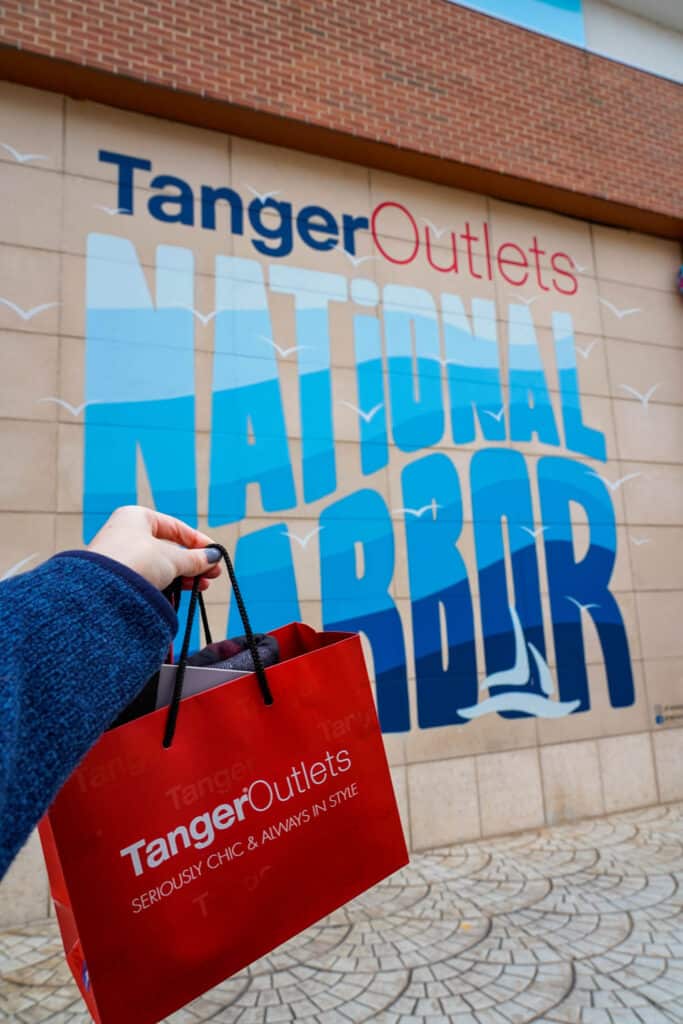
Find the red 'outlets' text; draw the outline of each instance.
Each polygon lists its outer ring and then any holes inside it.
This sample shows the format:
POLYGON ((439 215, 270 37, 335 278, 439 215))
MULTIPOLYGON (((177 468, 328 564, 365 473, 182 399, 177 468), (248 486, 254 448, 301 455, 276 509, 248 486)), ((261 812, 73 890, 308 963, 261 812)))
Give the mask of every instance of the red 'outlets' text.
POLYGON ((496 273, 508 284, 515 287, 523 287, 529 282, 544 292, 554 291, 567 296, 574 295, 578 289, 578 279, 572 271, 575 267, 574 260, 566 253, 557 251, 550 253, 541 247, 535 234, 526 249, 513 242, 507 241, 494 245, 490 236, 489 225, 484 222, 475 234, 467 220, 461 232, 450 230, 447 241, 441 238, 445 233, 426 224, 422 230, 408 208, 399 203, 387 200, 373 209, 370 225, 373 242, 383 258, 394 264, 405 265, 413 263, 422 252, 431 268, 445 274, 465 274, 476 280, 492 281, 496 273), (392 219, 398 212, 403 220, 403 231, 410 247, 407 253, 403 251, 404 239, 398 240, 382 227, 382 214, 393 210, 392 219))

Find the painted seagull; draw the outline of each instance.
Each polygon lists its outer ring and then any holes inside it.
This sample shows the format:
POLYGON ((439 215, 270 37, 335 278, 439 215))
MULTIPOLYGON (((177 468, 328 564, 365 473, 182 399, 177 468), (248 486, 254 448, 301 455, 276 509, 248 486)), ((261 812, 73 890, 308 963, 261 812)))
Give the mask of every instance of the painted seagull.
POLYGON ((45 161, 49 159, 46 155, 42 154, 28 153, 22 153, 14 147, 7 143, 0 143, 0 146, 10 154, 16 162, 23 164, 35 161, 45 161))

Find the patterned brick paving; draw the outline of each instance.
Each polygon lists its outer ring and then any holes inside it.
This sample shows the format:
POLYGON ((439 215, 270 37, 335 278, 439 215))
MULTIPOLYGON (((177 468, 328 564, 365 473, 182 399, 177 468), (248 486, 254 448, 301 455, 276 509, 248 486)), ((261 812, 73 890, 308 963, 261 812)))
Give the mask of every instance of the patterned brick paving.
MULTIPOLYGON (((267 1024, 304 1020, 312 1024, 345 1024, 375 1021, 387 1024, 665 1024, 683 1023, 683 805, 660 807, 586 823, 415 855, 410 866, 169 1018, 170 1024, 267 1024)), ((89 1020, 64 962, 54 918, 0 932, 0 1019, 15 1024, 80 1024, 89 1020)))

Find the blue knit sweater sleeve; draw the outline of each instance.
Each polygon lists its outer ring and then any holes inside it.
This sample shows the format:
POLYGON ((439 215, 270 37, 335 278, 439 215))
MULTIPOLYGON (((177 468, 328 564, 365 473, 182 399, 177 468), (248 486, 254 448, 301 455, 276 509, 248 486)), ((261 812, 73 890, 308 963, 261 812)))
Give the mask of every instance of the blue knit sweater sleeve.
POLYGON ((0 870, 0 878, 68 776, 96 740, 160 666, 177 627, 177 616, 166 599, 140 576, 110 558, 76 550, 59 554, 36 569, 0 584, 0 870))

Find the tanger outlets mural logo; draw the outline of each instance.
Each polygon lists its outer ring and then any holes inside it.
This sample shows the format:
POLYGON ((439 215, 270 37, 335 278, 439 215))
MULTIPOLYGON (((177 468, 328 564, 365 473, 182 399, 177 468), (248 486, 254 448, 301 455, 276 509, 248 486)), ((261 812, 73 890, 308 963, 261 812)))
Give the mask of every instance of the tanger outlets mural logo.
MULTIPOLYGON (((356 231, 372 230, 380 208, 369 219, 345 215, 340 222, 320 206, 278 215, 272 196, 250 200, 247 211, 255 257, 216 256, 214 310, 197 312, 193 252, 180 246, 157 247, 153 297, 133 243, 124 238, 92 233, 88 239, 84 533, 88 540, 116 505, 136 501, 139 451, 158 507, 197 522, 195 331, 199 316, 214 335, 208 494, 209 527, 241 523, 234 559, 258 630, 267 630, 302 616, 291 542, 319 547, 320 597, 324 627, 365 632, 372 647, 380 721, 387 732, 467 723, 480 715, 559 717, 591 708, 583 631, 590 618, 598 633, 611 706, 632 705, 634 690, 627 639, 619 607, 609 587, 616 554, 615 515, 609 486, 582 459, 607 461, 604 434, 584 422, 571 315, 563 309, 552 314, 556 375, 547 380, 529 303, 512 301, 504 312, 483 297, 465 301, 457 294, 458 275, 501 277, 516 286, 533 277, 537 288, 561 299, 578 291, 569 255, 543 252, 534 236, 527 250, 507 242, 493 251, 486 232, 483 264, 472 262, 469 223, 452 253, 463 262, 438 278, 439 295, 421 288, 324 271, 288 265, 292 230, 313 249, 324 239, 354 255, 356 231), (331 325, 345 303, 353 303, 348 345, 355 358, 355 409, 359 435, 353 473, 366 483, 350 493, 335 433, 331 325), (391 588, 403 550, 407 564, 413 649, 391 588), (390 509, 375 480, 396 459, 402 459, 400 509, 390 509), (277 343, 268 296, 288 295, 293 313, 285 349, 277 343), (464 494, 471 501, 477 578, 463 553, 464 494), (316 502, 317 527, 301 538, 288 528, 288 518, 316 502), (556 664, 551 671, 542 614, 541 565, 550 608, 556 664), (588 526, 588 547, 579 559, 572 530, 572 508, 588 526), (251 515, 268 514, 270 525, 251 528, 247 513, 248 491, 261 499, 251 515), (478 595, 485 665, 477 665, 474 594, 478 595), (466 471, 436 447, 445 441, 469 456, 466 471), (411 723, 407 680, 415 677, 417 723, 411 723), (534 440, 543 454, 528 459, 514 447, 534 440), (297 374, 283 385, 284 354, 297 374), (540 522, 534 519, 532 483, 540 498, 540 522), (507 400, 499 354, 506 350, 507 400), (551 388, 559 392, 559 418, 550 401, 551 388), (292 442, 292 407, 298 420, 292 442)), ((152 180, 147 212, 160 219, 194 218, 194 197, 167 175, 152 180)), ((118 209, 133 212, 133 173, 152 166, 139 158, 100 154, 119 165, 118 209)), ((243 200, 231 189, 201 192, 203 226, 216 228, 206 205, 219 199, 230 205, 233 233, 246 231, 243 200)), ((429 258, 427 228, 410 259, 429 258)), ((242 632, 235 608, 231 608, 227 633, 242 632)), ((397 259, 378 237, 377 258, 397 259)))
POLYGON ((355 259, 357 232, 369 230, 378 253, 392 264, 411 265, 422 255, 431 268, 442 273, 460 273, 473 279, 492 281, 496 275, 512 286, 520 287, 534 280, 541 291, 571 296, 577 292, 578 284, 571 256, 562 252, 545 253, 534 236, 526 251, 513 242, 503 242, 493 250, 487 224, 482 224, 475 235, 468 220, 460 232, 450 231, 440 247, 449 250, 447 258, 436 259, 435 249, 445 231, 428 222, 424 232, 424 247, 421 242, 421 233, 413 214, 399 202, 383 202, 376 207, 370 218, 344 213, 338 221, 326 207, 311 203, 295 211, 289 202, 275 198, 280 192, 257 194, 247 202, 235 189, 202 185, 198 195, 184 179, 166 173, 147 179, 153 170, 151 161, 109 151, 100 150, 100 161, 116 165, 118 178, 117 207, 100 207, 110 214, 133 215, 136 211, 135 188, 143 184, 151 190, 146 202, 147 211, 155 220, 215 231, 217 226, 217 209, 224 205, 229 212, 231 234, 238 236, 248 235, 255 253, 262 256, 282 258, 291 254, 296 236, 307 248, 324 253, 340 247, 357 266, 364 258, 355 259), (412 248, 407 254, 394 254, 381 237, 384 218, 389 214, 398 219, 407 238, 411 240, 412 248), (485 259, 480 273, 476 268, 474 248, 480 241, 484 249, 485 259), (552 268, 549 274, 542 265, 544 255, 552 268))

